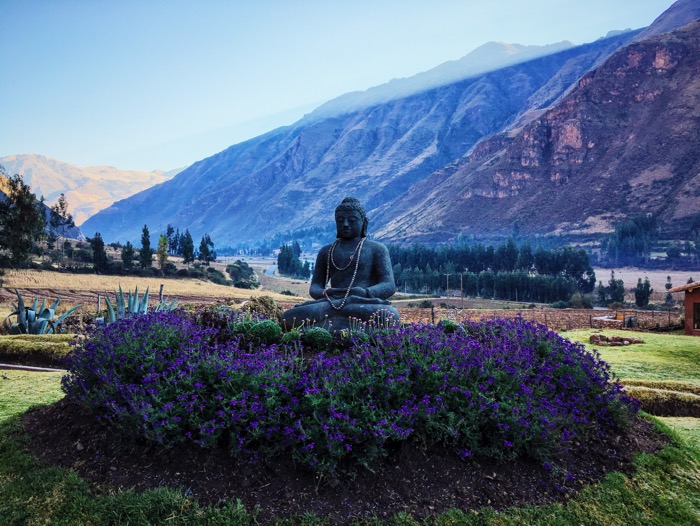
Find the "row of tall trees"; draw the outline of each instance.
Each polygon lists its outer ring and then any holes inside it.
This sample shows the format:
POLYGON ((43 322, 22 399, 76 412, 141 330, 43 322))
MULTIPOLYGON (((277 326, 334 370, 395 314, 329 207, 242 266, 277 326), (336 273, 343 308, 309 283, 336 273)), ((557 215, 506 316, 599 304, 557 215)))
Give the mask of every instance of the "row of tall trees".
POLYGON ((311 275, 311 267, 309 261, 301 262, 301 247, 296 240, 291 244, 283 244, 280 249, 277 260, 278 268, 278 272, 283 275, 294 277, 301 279, 308 279, 311 275))
POLYGON ((528 302, 551 303, 559 301, 568 301, 577 290, 577 281, 560 275, 550 276, 529 273, 524 271, 498 272, 487 270, 478 273, 470 272, 459 273, 448 276, 442 275, 436 270, 412 269, 401 276, 406 279, 402 284, 407 290, 422 291, 438 290, 446 285, 445 280, 449 278, 449 286, 451 290, 458 289, 466 296, 528 302))
POLYGON ((575 292, 590 293, 595 289, 596 278, 586 250, 564 247, 548 249, 539 246, 535 251, 527 241, 519 246, 510 237, 504 244, 493 246, 461 244, 432 247, 421 245, 402 246, 392 245, 388 247, 394 267, 394 274, 397 287, 408 292, 433 292, 460 289, 469 295, 476 295, 521 301, 540 301, 533 298, 538 294, 528 291, 531 283, 540 283, 546 289, 539 297, 557 297, 555 301, 569 299, 562 296, 575 292), (487 286, 474 288, 471 284, 477 280, 487 283, 492 279, 499 283, 498 291, 487 286), (529 280, 527 286, 523 280, 526 276, 529 280), (509 285, 517 281, 519 285, 509 285))

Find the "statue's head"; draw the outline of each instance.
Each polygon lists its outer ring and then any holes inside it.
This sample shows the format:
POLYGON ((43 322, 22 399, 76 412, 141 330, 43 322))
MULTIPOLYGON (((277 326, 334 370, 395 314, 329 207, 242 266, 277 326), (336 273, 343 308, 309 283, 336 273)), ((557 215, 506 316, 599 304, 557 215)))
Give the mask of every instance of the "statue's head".
POLYGON ((342 238, 351 239, 357 237, 366 237, 368 221, 365 211, 358 199, 351 197, 346 197, 335 210, 335 218, 337 230, 337 237, 342 238))

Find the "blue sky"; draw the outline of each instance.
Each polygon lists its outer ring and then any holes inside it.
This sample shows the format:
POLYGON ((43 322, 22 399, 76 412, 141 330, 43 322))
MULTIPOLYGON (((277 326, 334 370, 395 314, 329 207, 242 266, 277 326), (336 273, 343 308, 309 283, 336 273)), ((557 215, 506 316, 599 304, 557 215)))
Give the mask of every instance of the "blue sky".
POLYGON ((674 0, 322 0, 244 0, 0 0, 0 156, 27 153, 41 154, 78 165, 110 165, 125 169, 170 169, 187 165, 236 143, 294 121, 322 103, 348 91, 363 90, 396 78, 406 77, 461 57, 487 41, 542 45, 569 39, 576 44, 593 41, 610 30, 645 27, 670 6, 674 0))

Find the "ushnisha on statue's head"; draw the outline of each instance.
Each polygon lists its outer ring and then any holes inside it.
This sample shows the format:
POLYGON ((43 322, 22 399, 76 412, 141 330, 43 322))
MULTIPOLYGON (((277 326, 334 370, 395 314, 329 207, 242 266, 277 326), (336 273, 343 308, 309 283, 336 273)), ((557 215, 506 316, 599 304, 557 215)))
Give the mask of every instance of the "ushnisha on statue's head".
POLYGON ((368 219, 365 211, 359 200, 353 197, 346 197, 335 210, 335 218, 337 230, 337 238, 344 238, 344 239, 356 237, 366 237, 367 233, 368 219), (361 226, 353 227, 353 221, 361 222, 361 226))

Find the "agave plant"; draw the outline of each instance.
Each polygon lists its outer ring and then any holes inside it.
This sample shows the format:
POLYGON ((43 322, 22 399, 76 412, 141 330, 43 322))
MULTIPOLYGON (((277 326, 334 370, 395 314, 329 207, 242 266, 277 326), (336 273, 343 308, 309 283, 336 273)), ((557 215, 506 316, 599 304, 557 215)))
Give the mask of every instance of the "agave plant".
MULTIPOLYGON (((95 319, 99 323, 112 323, 119 319, 145 314, 148 312, 149 290, 148 287, 140 300, 137 286, 133 294, 129 290, 126 297, 120 285, 118 293, 115 290, 115 301, 116 305, 112 305, 108 296, 105 296, 107 307, 107 320, 103 317, 95 319)), ((168 303, 168 297, 152 308, 152 312, 167 312, 173 310, 177 302, 177 298, 168 303)))
POLYGON ((6 333, 15 335, 24 334, 48 334, 55 333, 59 324, 67 317, 82 305, 80 304, 76 305, 57 317, 55 317, 55 310, 60 302, 60 297, 55 300, 56 301, 46 308, 46 300, 43 299, 40 307, 36 296, 31 307, 26 307, 23 298, 16 289, 17 305, 13 305, 14 310, 6 318, 3 323, 3 327, 6 333), (15 321, 10 320, 14 315, 15 321))

